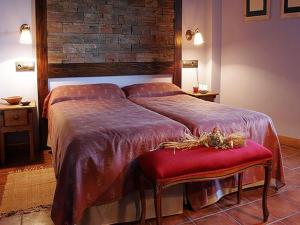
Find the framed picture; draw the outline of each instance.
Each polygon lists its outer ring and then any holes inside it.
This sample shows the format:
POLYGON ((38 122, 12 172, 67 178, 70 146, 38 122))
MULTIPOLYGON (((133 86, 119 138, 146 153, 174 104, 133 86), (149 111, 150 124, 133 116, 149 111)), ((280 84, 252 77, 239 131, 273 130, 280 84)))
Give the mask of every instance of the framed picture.
POLYGON ((252 21, 265 20, 270 18, 270 0, 244 0, 244 15, 245 21, 252 21))
POLYGON ((296 17, 300 17, 300 0, 281 0, 281 14, 282 18, 289 18, 296 17))

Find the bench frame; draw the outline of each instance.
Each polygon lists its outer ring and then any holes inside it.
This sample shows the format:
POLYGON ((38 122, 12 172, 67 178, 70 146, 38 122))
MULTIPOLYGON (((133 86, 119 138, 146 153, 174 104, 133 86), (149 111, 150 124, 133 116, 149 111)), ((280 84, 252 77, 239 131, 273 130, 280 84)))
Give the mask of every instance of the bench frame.
MULTIPOLYGON (((262 200, 263 218, 263 222, 267 222, 269 214, 267 203, 267 198, 268 190, 270 185, 272 166, 272 159, 264 159, 266 160, 257 161, 239 165, 239 166, 221 170, 215 171, 209 171, 190 174, 163 179, 152 180, 148 178, 146 179, 150 180, 153 185, 155 206, 156 217, 156 221, 157 225, 162 225, 162 213, 161 204, 162 194, 163 190, 170 186, 183 183, 205 181, 213 180, 217 179, 221 179, 233 176, 233 175, 238 174, 238 184, 237 199, 237 203, 240 204, 242 195, 242 190, 243 172, 248 169, 253 167, 264 166, 265 176, 262 200)), ((146 208, 145 189, 144 191, 145 183, 143 172, 141 171, 140 179, 139 183, 140 183, 141 212, 140 224, 145 225, 146 208)))

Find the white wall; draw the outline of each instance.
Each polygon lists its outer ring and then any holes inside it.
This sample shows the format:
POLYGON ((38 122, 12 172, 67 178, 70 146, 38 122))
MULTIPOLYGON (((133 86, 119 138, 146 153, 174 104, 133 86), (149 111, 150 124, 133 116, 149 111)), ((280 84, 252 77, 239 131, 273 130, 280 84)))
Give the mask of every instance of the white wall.
POLYGON ((56 87, 58 86, 65 85, 88 84, 103 83, 112 83, 118 85, 119 87, 123 87, 135 83, 139 83, 160 82, 165 82, 172 83, 172 76, 170 75, 157 75, 153 76, 149 75, 142 75, 144 76, 138 75, 140 76, 123 76, 101 77, 93 77, 71 78, 61 78, 49 79, 49 89, 51 90, 56 87))
MULTIPOLYGON (((207 52, 210 45, 210 36, 208 31, 209 29, 209 23, 208 21, 210 17, 209 4, 209 0, 183 0, 182 17, 182 60, 198 60, 198 72, 199 82, 208 84, 210 87, 210 74, 207 73, 207 67, 208 61, 207 56, 207 52), (201 33, 202 33, 205 43, 199 46, 194 46, 193 41, 187 41, 185 36, 186 30, 190 29, 194 30, 198 28, 201 33)), ((182 68, 182 88, 187 91, 193 91, 193 86, 197 85, 197 75, 196 69, 192 68, 193 69, 182 68)))
MULTIPOLYGON (((183 7, 182 11, 183 15, 182 30, 182 56, 183 60, 191 60, 196 59, 199 63, 198 74, 199 82, 201 83, 208 84, 209 90, 216 92, 220 92, 221 54, 221 4, 221 0, 183 0, 183 7), (186 30, 191 29, 195 30, 197 27, 202 34, 204 39, 204 44, 199 46, 193 45, 193 41, 187 41, 185 36, 186 30)), ((192 91, 193 86, 197 85, 196 69, 190 69, 182 68, 182 88, 187 91, 192 91)), ((219 102, 219 96, 217 100, 219 102)))
POLYGON ((271 1, 271 19, 258 22, 244 22, 242 14, 243 5, 241 0, 226 0, 223 5, 222 14, 222 57, 221 102, 226 104, 238 106, 263 112, 271 116, 280 135, 282 135, 296 138, 300 138, 300 61, 300 18, 288 19, 280 19, 280 1, 271 1))
MULTIPOLYGON (((210 2, 211 16, 209 28, 210 28, 211 42, 208 57, 209 62, 208 63, 209 68, 211 76, 211 89, 213 92, 220 93, 221 87, 221 61, 222 39, 222 28, 221 30, 222 22, 222 0, 211 0, 210 2)), ((215 102, 220 102, 220 95, 216 98, 215 102)))
POLYGON ((28 23, 32 28, 33 39, 35 39, 34 10, 33 0, 1 0, 0 5, 0 97, 3 97, 15 95, 20 95, 29 100, 37 100, 37 85, 36 72, 21 72, 17 73, 15 70, 15 61, 19 59, 35 59, 35 50, 34 45, 25 45, 19 44, 19 32, 20 26, 24 23, 28 23))

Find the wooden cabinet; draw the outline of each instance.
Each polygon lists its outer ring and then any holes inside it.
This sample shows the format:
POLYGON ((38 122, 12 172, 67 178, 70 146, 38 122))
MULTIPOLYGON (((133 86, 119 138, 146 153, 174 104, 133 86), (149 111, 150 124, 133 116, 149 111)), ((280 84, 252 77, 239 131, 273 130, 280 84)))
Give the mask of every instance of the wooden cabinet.
POLYGON ((189 95, 197 98, 200 99, 207 101, 214 102, 217 95, 219 95, 219 93, 215 93, 209 92, 205 94, 197 93, 188 93, 189 95))
POLYGON ((5 162, 5 158, 6 142, 5 136, 7 133, 24 132, 24 131, 28 132, 28 141, 30 148, 30 161, 34 161, 35 157, 36 146, 38 145, 37 130, 37 108, 35 102, 30 102, 32 103, 28 106, 12 105, 0 104, 0 163, 3 165, 5 162))

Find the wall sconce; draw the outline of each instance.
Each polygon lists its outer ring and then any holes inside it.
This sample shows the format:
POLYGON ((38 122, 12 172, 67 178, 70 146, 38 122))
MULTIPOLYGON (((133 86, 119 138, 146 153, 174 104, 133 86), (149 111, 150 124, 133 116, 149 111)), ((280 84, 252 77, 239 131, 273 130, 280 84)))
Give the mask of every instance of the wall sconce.
POLYGON ((23 24, 22 26, 21 24, 20 31, 20 43, 23 44, 32 44, 32 40, 31 36, 30 27, 28 24, 23 24))
POLYGON ((198 27, 195 31, 189 30, 186 31, 186 39, 189 41, 191 41, 194 35, 194 45, 200 45, 204 43, 203 37, 201 33, 199 32, 198 27))

